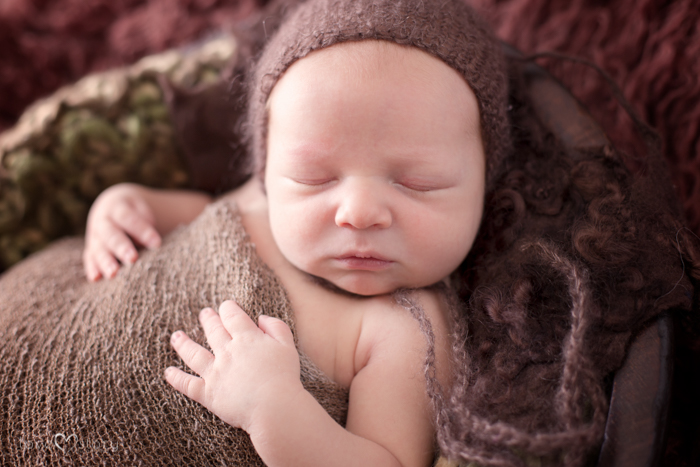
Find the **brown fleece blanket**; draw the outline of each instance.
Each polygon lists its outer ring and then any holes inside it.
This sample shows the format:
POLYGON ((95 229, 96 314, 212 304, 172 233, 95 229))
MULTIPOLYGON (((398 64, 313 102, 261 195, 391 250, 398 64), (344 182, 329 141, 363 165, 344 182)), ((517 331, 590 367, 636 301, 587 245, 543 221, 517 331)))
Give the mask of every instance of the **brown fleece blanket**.
MULTIPOLYGON (((186 368, 168 343, 171 333, 181 328, 202 345, 206 340, 197 319, 199 310, 208 306, 217 307, 224 300, 233 298, 254 318, 263 313, 279 317, 294 329, 292 312, 286 294, 271 270, 259 259, 242 226, 236 207, 230 200, 223 199, 208 207, 198 219, 170 235, 159 250, 144 252, 134 265, 123 267, 114 280, 87 283, 81 265, 82 239, 61 240, 0 276, 0 465, 262 465, 245 432, 225 424, 204 408, 171 388, 163 378, 163 370, 170 365, 186 368)), ((339 423, 345 424, 348 392, 329 380, 302 355, 302 383, 339 423)))

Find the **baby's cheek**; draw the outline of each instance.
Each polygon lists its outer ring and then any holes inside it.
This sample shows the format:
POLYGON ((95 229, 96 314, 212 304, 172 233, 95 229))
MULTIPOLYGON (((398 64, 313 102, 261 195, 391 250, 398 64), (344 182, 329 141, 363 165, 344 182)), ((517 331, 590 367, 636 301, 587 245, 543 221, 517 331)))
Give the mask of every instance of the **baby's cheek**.
POLYGON ((417 240, 413 250, 415 254, 420 256, 425 271, 433 276, 432 279, 439 280, 451 274, 459 265, 469 252, 478 229, 479 220, 471 216, 466 216, 462 213, 454 213, 450 215, 424 215, 421 222, 414 223, 414 236, 417 240))
POLYGON ((275 241, 282 254, 290 261, 297 266, 303 254, 307 253, 316 239, 314 235, 312 216, 305 215, 306 211, 302 206, 292 203, 293 204, 280 205, 275 209, 270 209, 270 224, 275 241))

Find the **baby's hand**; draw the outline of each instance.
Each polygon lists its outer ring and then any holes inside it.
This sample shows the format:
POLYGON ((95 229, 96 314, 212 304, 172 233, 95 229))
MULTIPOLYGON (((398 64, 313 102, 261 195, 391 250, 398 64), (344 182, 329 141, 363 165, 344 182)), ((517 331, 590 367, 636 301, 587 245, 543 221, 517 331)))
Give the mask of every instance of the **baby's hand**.
POLYGON ((293 396, 296 391, 304 391, 300 381, 300 363, 292 334, 288 326, 281 320, 263 315, 259 319, 259 328, 251 319, 234 301, 226 301, 219 307, 219 314, 210 308, 202 310, 199 317, 213 354, 193 341, 180 330, 172 335, 171 344, 186 364, 201 377, 196 377, 173 367, 166 368, 165 378, 175 389, 201 404, 230 425, 241 428, 249 432, 256 417, 271 406, 270 401, 278 401, 285 395, 293 396))
POLYGON ((130 184, 119 184, 107 189, 96 199, 89 212, 86 229, 85 248, 83 255, 83 263, 86 275, 90 281, 96 281, 101 277, 110 278, 115 275, 119 267, 119 263, 133 263, 139 257, 134 242, 152 249, 160 246, 161 238, 155 228, 155 219, 151 208, 146 202, 141 193, 144 188, 130 184))

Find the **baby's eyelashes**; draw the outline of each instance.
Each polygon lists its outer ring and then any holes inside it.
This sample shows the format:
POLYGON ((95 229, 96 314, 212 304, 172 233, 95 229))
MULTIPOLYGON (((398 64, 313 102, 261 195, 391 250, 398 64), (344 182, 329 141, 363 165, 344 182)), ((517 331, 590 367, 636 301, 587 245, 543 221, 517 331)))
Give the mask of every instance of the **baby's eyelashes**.
POLYGON ((416 184, 407 182, 394 182, 394 184, 402 188, 416 192, 427 192, 436 190, 437 189, 433 186, 416 184))
POLYGON ((326 187, 331 185, 338 180, 337 178, 331 177, 318 177, 314 178, 298 177, 290 177, 290 180, 296 184, 308 187, 326 187))
POLYGON ((416 193, 425 193, 438 191, 450 188, 454 185, 444 181, 428 180, 410 180, 400 179, 393 182, 394 185, 406 190, 416 193))

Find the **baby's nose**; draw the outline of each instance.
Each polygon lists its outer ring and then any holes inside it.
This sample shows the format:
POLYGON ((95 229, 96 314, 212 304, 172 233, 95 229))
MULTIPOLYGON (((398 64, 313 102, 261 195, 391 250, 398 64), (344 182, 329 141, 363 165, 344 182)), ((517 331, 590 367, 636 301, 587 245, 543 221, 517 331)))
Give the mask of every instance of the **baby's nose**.
POLYGON ((338 205, 335 218, 336 225, 340 227, 351 227, 357 229, 380 228, 388 228, 392 223, 392 215, 388 205, 383 198, 379 190, 370 183, 358 182, 347 182, 348 186, 342 192, 341 198, 338 205))

